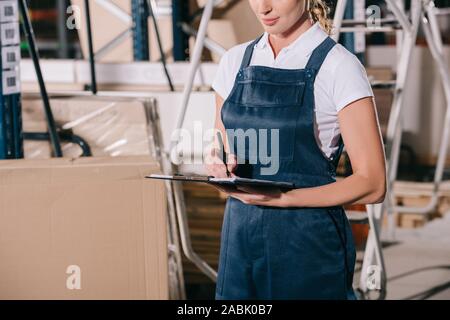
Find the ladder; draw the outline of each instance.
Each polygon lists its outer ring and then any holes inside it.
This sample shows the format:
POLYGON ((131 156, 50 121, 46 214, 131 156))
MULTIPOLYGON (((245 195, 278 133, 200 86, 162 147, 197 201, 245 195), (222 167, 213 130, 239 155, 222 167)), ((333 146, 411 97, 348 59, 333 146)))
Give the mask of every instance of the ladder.
MULTIPOLYGON (((367 219, 370 228, 365 250, 358 289, 362 298, 369 298, 369 289, 377 289, 379 293, 379 299, 384 299, 386 295, 386 286, 387 282, 385 265, 380 237, 381 226, 385 207, 392 201, 391 196, 392 183, 396 176, 396 170, 398 162, 401 140, 401 117, 403 109, 403 95, 412 53, 416 40, 420 17, 419 0, 411 0, 411 21, 403 10, 401 2, 393 0, 385 0, 396 19, 399 25, 390 25, 386 26, 378 25, 376 27, 366 26, 366 20, 360 21, 354 20, 346 22, 343 18, 347 0, 338 0, 333 21, 335 32, 332 37, 336 42, 341 32, 395 32, 401 28, 402 32, 397 34, 398 55, 397 60, 397 77, 394 83, 394 97, 388 124, 386 142, 386 153, 388 161, 387 168, 387 195, 383 204, 366 205, 367 219), (379 282, 372 288, 369 283, 373 278, 379 282), (368 274, 368 272, 377 272, 377 274, 368 274), (344 23, 348 26, 343 27, 344 23)), ((383 21, 384 24, 392 21, 383 21)), ((350 221, 354 220, 349 216, 350 221)))
MULTIPOLYGON (((367 220, 370 226, 369 236, 367 241, 359 284, 359 291, 363 298, 368 298, 369 288, 372 274, 366 271, 373 270, 372 266, 377 266, 380 273, 379 299, 384 299, 386 295, 386 270, 383 257, 380 234, 384 211, 386 210, 388 217, 388 234, 393 240, 396 226, 394 218, 394 212, 427 213, 433 210, 437 205, 439 185, 442 181, 450 132, 450 77, 443 53, 441 37, 437 23, 437 14, 450 14, 450 9, 437 9, 432 0, 411 0, 411 9, 408 17, 403 9, 403 3, 395 0, 386 0, 388 7, 393 13, 398 24, 379 27, 355 27, 354 25, 366 23, 365 21, 343 21, 343 16, 346 0, 339 0, 336 7, 334 22, 336 29, 334 36, 335 41, 339 36, 339 32, 397 32, 398 57, 397 78, 395 82, 390 84, 394 86, 394 97, 388 124, 386 143, 386 151, 388 161, 387 172, 388 195, 383 204, 367 205, 367 220), (418 28, 420 24, 422 25, 430 51, 439 69, 440 75, 444 88, 447 105, 445 121, 434 179, 434 187, 431 199, 428 205, 422 208, 415 208, 396 206, 393 198, 392 187, 397 175, 402 131, 401 122, 404 107, 403 100, 403 94, 408 75, 408 70, 411 60, 411 55, 416 41, 418 28), (349 27, 343 27, 344 24, 353 25, 349 27)), ((392 19, 380 19, 381 22, 393 23, 392 19)), ((378 82, 374 85, 391 85, 388 83, 378 82)))
POLYGON ((446 160, 448 152, 448 147, 450 132, 450 70, 443 53, 443 47, 441 34, 438 26, 437 19, 437 15, 450 15, 450 8, 436 8, 433 0, 423 0, 422 27, 432 56, 438 68, 447 104, 443 130, 441 138, 433 184, 433 189, 429 203, 423 207, 416 207, 394 206, 393 209, 396 212, 426 214, 434 210, 438 204, 438 195, 440 184, 442 183, 446 160))

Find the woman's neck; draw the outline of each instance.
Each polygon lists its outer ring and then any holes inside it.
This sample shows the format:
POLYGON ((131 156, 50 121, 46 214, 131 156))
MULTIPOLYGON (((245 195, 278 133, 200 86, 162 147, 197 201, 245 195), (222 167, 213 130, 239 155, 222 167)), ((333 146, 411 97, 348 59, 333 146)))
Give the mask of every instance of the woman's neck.
POLYGON ((269 34, 268 41, 272 49, 275 59, 279 53, 283 48, 288 46, 298 38, 302 34, 308 30, 313 24, 309 18, 308 12, 305 12, 295 24, 288 30, 282 33, 278 34, 269 34))

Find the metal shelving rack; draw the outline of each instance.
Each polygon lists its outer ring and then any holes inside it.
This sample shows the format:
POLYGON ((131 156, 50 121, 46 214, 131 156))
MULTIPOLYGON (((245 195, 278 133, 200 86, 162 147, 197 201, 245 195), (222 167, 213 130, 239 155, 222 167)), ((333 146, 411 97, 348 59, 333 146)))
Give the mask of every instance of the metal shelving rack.
POLYGON ((188 51, 189 45, 189 37, 184 31, 182 26, 189 21, 189 1, 183 0, 172 0, 172 9, 173 31, 173 44, 174 42, 173 51, 173 56, 175 61, 184 61, 188 59, 189 55, 188 51))
POLYGON ((131 0, 131 8, 133 25, 132 29, 133 39, 133 45, 134 61, 147 61, 150 59, 149 44, 148 21, 149 14, 149 10, 147 0, 131 0))
POLYGON ((1 76, 0 93, 0 159, 14 159, 23 158, 24 153, 23 148, 23 140, 21 110, 20 77, 19 65, 20 63, 20 37, 18 5, 17 0, 9 1, 2 0, 0 3, 0 26, 1 42, 0 62, 1 66, 0 71, 1 76))

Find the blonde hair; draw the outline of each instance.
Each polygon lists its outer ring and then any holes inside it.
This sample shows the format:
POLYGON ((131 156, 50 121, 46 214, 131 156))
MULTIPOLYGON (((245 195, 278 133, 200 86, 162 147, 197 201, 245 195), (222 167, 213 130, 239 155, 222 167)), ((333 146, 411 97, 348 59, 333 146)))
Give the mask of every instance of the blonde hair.
POLYGON ((326 2, 326 0, 307 0, 307 9, 309 12, 311 18, 314 22, 318 21, 323 30, 330 36, 332 29, 332 23, 328 16, 330 12, 330 8, 326 2))

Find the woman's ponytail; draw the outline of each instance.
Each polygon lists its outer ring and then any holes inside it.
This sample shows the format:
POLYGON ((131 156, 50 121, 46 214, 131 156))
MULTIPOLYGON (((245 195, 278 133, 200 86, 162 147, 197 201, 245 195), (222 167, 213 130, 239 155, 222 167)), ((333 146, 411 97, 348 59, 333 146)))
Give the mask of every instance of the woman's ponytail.
POLYGON ((330 12, 330 8, 324 0, 304 0, 307 1, 307 9, 309 12, 311 18, 314 22, 318 21, 323 30, 330 35, 332 30, 332 23, 328 16, 330 12))

